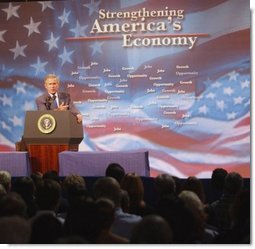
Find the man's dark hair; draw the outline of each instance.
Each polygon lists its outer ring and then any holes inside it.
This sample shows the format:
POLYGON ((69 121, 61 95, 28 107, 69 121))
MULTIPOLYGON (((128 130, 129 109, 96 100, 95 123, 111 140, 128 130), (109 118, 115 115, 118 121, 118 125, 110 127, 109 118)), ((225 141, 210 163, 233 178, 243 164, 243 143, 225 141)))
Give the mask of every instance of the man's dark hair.
POLYGON ((213 170, 211 178, 212 183, 213 187, 217 188, 215 189, 220 189, 222 190, 224 185, 225 179, 225 178, 228 173, 225 169, 221 168, 217 168, 213 170))
POLYGON ((125 170, 124 169, 120 164, 116 163, 110 163, 107 167, 105 172, 105 176, 112 177, 114 178, 120 183, 125 174, 125 170))

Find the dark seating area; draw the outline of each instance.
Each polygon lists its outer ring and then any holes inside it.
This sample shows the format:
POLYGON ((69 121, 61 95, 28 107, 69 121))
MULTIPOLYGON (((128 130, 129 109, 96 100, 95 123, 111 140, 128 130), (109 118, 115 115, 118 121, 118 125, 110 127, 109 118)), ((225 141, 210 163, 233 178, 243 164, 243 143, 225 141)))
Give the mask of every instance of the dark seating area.
MULTIPOLYGON (((151 205, 155 205, 156 199, 155 187, 154 184, 155 178, 151 177, 141 177, 142 180, 144 185, 144 199, 151 205)), ((213 188, 211 184, 211 179, 199 179, 202 181, 203 185, 206 195, 206 202, 209 203, 213 202, 219 198, 219 192, 214 189, 213 188)), ((95 182, 99 177, 84 177, 85 181, 86 181, 89 192, 93 190, 93 185, 95 182)), ((250 190, 250 179, 248 178, 244 178, 244 189, 251 191, 250 190)), ((186 179, 177 179, 180 181, 181 185, 185 182, 186 179)), ((65 179, 63 178, 65 177, 60 177, 61 180, 65 179)))
POLYGON ((106 176, 89 177, 72 174, 61 178, 56 171, 50 171, 43 174, 37 172, 25 177, 13 177, 6 171, 0 171, 0 226, 0 243, 11 244, 250 244, 250 179, 244 179, 237 173, 224 171, 224 178, 212 175, 212 179, 199 179, 193 176, 183 179, 164 174, 153 177, 140 176, 135 173, 128 173, 118 164, 113 164, 105 171, 106 176), (15 226, 15 236, 10 226, 15 226))

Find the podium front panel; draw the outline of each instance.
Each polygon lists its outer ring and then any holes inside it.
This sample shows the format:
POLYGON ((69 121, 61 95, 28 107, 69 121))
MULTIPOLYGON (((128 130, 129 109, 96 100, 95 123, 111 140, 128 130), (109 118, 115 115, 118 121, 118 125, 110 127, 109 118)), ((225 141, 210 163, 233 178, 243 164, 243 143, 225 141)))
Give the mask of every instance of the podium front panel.
POLYGON ((24 132, 23 138, 26 144, 78 144, 82 141, 83 137, 83 127, 81 123, 79 124, 77 123, 76 118, 70 111, 28 111, 26 114, 24 132), (43 115, 48 115, 54 118, 54 124, 55 128, 51 132, 47 133, 41 131, 38 123, 43 115))

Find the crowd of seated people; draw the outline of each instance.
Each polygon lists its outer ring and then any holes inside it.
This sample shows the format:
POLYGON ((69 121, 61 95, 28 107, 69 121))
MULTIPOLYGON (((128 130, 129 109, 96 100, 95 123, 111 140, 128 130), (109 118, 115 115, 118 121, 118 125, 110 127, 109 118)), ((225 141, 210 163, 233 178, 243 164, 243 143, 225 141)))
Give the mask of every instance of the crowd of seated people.
POLYGON ((50 171, 43 174, 39 172, 34 173, 29 176, 13 179, 8 171, 0 171, 0 244, 7 244, 250 244, 250 189, 244 188, 243 179, 241 175, 235 172, 228 172, 222 169, 215 169, 210 180, 217 197, 212 203, 207 202, 206 193, 202 181, 194 176, 182 180, 165 173, 160 174, 152 180, 153 190, 156 197, 154 203, 148 203, 145 198, 145 187, 141 177, 134 173, 126 173, 120 164, 115 163, 108 166, 104 177, 96 178, 91 189, 87 189, 86 177, 74 174, 60 178, 56 171, 50 171))

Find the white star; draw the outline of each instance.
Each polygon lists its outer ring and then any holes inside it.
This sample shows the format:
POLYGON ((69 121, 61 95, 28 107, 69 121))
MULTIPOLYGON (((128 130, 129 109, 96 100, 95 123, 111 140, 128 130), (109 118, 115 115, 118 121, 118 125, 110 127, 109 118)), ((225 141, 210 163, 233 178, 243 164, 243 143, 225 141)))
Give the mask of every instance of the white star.
POLYGON ((14 85, 15 90, 16 88, 16 92, 19 96, 19 94, 26 94, 26 89, 25 91, 26 83, 18 81, 18 83, 14 85))
POLYGON ((231 87, 227 87, 225 88, 224 88, 223 92, 226 96, 227 95, 231 96, 234 92, 234 91, 231 87))
POLYGON ((236 119, 235 118, 237 114, 238 113, 232 112, 231 113, 227 113, 227 118, 228 120, 232 119, 236 119))
POLYGON ((26 101, 25 102, 22 108, 25 112, 26 111, 34 109, 34 103, 30 101, 31 102, 26 101))
POLYGON ((9 118, 9 119, 13 124, 13 126, 22 126, 23 125, 22 120, 21 118, 18 118, 15 114, 13 118, 9 118))
POLYGON ((11 127, 7 125, 3 120, 1 123, 3 129, 5 129, 9 131, 11 131, 11 127))
POLYGON ((56 39, 53 35, 53 32, 51 32, 51 36, 50 39, 43 41, 49 45, 49 47, 48 51, 52 51, 50 50, 55 47, 56 49, 57 47, 57 41, 58 41, 60 37, 56 37, 56 39))
POLYGON ((235 98, 234 97, 234 102, 235 106, 237 104, 242 104, 242 103, 245 98, 240 96, 235 98))
POLYGON ((219 88, 222 84, 218 81, 212 84, 213 89, 214 88, 219 88))
POLYGON ((250 84, 250 81, 246 80, 241 82, 241 86, 242 90, 244 88, 249 88, 250 84))
POLYGON ((229 76, 229 81, 236 80, 237 80, 237 78, 239 74, 234 71, 233 71, 228 74, 229 76))
POLYGON ((42 6, 42 13, 48 6, 48 8, 53 9, 55 8, 52 6, 52 1, 43 1, 45 2, 42 1, 37 2, 40 3, 42 6))
POLYGON ((96 41, 91 45, 89 46, 93 49, 92 54, 92 56, 97 52, 102 54, 101 46, 103 45, 103 42, 100 42, 96 41))
POLYGON ((40 57, 38 55, 37 59, 37 63, 35 64, 29 65, 32 67, 36 69, 36 71, 35 75, 37 75, 42 72, 42 73, 46 73, 45 69, 44 69, 46 65, 48 62, 44 62, 44 63, 40 61, 40 57))
POLYGON ((20 46, 18 41, 16 41, 16 47, 12 49, 8 49, 14 53, 14 61, 18 56, 22 56, 26 57, 25 53, 24 55, 24 49, 28 46, 26 45, 20 46))
POLYGON ((34 22, 32 17, 30 17, 30 24, 26 25, 23 26, 28 29, 28 35, 29 37, 32 33, 36 32, 35 33, 41 34, 40 33, 38 29, 38 26, 42 23, 40 22, 36 22, 36 23, 34 22))
POLYGON ((3 106, 7 106, 7 105, 11 107, 12 107, 12 99, 7 97, 4 93, 3 97, 0 97, 0 101, 2 101, 3 106))
POLYGON ((207 98, 214 99, 216 95, 212 92, 211 92, 207 94, 206 97, 207 98))
POLYGON ((3 39, 3 35, 7 32, 7 30, 3 30, 1 31, 0 32, 0 41, 5 42, 4 37, 3 39))
POLYGON ((218 108, 222 111, 224 111, 225 107, 226 109, 225 103, 222 99, 221 101, 216 101, 216 104, 218 108))
POLYGON ((19 17, 18 12, 17 14, 17 10, 20 8, 20 4, 19 6, 13 6, 12 3, 9 3, 9 7, 5 9, 2 10, 7 13, 7 20, 9 20, 9 18, 13 17, 11 16, 19 17))
POLYGON ((61 58, 62 62, 62 66, 67 62, 72 63, 71 59, 70 58, 71 55, 74 51, 67 52, 65 47, 64 46, 64 50, 62 54, 57 57, 61 58))
POLYGON ((83 37, 86 35, 85 32, 85 31, 88 26, 88 25, 81 26, 79 22, 79 21, 76 22, 76 26, 75 28, 70 30, 70 31, 74 33, 75 37, 80 37, 78 36, 83 37))
POLYGON ((199 108, 199 113, 207 114, 208 110, 209 111, 206 105, 204 105, 199 108))
POLYGON ((98 13, 99 11, 99 6, 101 2, 100 1, 96 3, 95 4, 94 0, 91 0, 91 3, 82 5, 86 7, 89 9, 89 16, 91 16, 94 12, 98 13))
POLYGON ((57 18, 61 20, 61 26, 62 28, 65 23, 69 23, 68 18, 71 12, 72 11, 66 12, 65 8, 62 15, 63 16, 61 16, 57 18))

